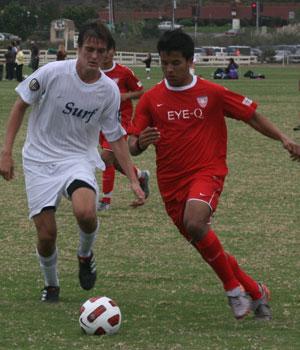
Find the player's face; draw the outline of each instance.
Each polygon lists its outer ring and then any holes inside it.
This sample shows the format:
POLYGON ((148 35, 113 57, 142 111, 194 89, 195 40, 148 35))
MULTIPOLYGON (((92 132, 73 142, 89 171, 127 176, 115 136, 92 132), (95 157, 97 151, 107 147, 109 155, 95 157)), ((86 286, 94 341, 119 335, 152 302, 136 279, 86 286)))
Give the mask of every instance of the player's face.
POLYGON ((97 74, 99 73, 99 69, 106 53, 107 49, 107 44, 103 40, 92 37, 87 37, 82 46, 78 48, 78 59, 77 64, 79 67, 79 69, 89 73, 93 73, 97 74))
POLYGON ((101 68, 106 69, 108 69, 112 67, 113 65, 113 59, 115 54, 115 50, 112 48, 108 50, 104 56, 101 66, 101 68))
POLYGON ((183 57, 181 52, 177 51, 173 51, 169 52, 161 51, 160 54, 161 62, 161 66, 165 77, 170 85, 175 87, 180 86, 188 85, 192 81, 192 77, 190 74, 189 69, 192 63, 192 59, 187 60, 185 57, 183 57))

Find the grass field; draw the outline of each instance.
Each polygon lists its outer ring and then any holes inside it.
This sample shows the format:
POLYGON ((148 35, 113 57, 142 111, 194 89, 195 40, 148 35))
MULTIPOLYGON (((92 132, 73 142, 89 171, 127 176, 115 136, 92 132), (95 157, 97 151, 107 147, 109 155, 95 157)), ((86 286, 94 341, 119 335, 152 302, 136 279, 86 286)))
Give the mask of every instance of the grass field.
MULTIPOLYGON (((154 151, 150 149, 135 160, 137 166, 151 170, 151 195, 145 207, 134 210, 128 206, 132 198, 126 179, 117 176, 112 209, 99 215, 102 227, 95 246, 98 271, 98 279, 94 290, 87 292, 80 289, 77 276, 78 270, 76 254, 78 236, 69 201, 63 200, 57 214, 61 301, 55 305, 42 304, 39 300, 43 283, 35 254, 35 230, 28 217, 21 162, 21 149, 25 136, 25 124, 18 135, 15 146, 16 177, 10 184, 0 179, 1 250, 0 307, 0 349, 60 349, 181 350, 200 349, 207 350, 276 349, 293 350, 300 349, 300 272, 299 247, 300 207, 299 164, 292 162, 280 144, 263 137, 242 123, 228 120, 229 136, 229 149, 228 160, 230 171, 214 222, 214 227, 226 249, 235 255, 245 269, 258 279, 267 282, 272 294, 273 321, 267 323, 255 321, 251 316, 238 323, 232 316, 220 283, 197 253, 177 232, 164 211, 155 180, 154 151), (106 295, 115 299, 121 308, 123 321, 120 332, 112 337, 91 337, 81 334, 78 322, 80 305, 88 298, 97 295, 106 295)), ((253 71, 265 74, 268 79, 228 81, 221 83, 260 102, 259 111, 265 114, 283 130, 300 142, 300 134, 291 129, 299 123, 298 114, 300 110, 298 89, 299 67, 256 67, 253 71)), ((0 145, 2 144, 6 120, 15 96, 15 82, 0 81, 0 145)), ((145 80, 144 70, 140 67, 137 72, 147 88, 161 78, 160 69, 153 69, 152 81, 145 80)), ((210 79, 214 68, 198 68, 196 72, 210 79)))

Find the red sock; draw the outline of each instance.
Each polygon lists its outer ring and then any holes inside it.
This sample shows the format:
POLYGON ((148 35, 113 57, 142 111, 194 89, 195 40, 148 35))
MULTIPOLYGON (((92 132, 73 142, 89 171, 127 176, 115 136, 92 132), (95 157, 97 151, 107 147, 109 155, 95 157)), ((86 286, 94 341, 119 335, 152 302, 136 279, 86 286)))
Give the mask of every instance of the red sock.
MULTIPOLYGON (((113 191, 115 175, 115 169, 113 165, 110 166, 109 165, 103 173, 102 178, 102 190, 104 194, 102 199, 109 198, 109 203, 110 201, 110 195, 109 197, 105 197, 106 194, 111 194, 112 190, 113 191)), ((103 201, 105 201, 104 199, 103 201)))
POLYGON ((261 297, 261 293, 257 282, 250 276, 243 271, 238 264, 238 263, 234 256, 231 255, 226 252, 226 255, 229 262, 233 271, 235 276, 242 285, 244 287, 245 291, 249 293, 253 300, 257 300, 261 297))
POLYGON ((199 251, 203 258, 213 269, 221 280, 226 291, 232 290, 240 285, 234 274, 226 256, 223 248, 217 236, 211 229, 205 236, 204 238, 194 244, 195 248, 199 251))

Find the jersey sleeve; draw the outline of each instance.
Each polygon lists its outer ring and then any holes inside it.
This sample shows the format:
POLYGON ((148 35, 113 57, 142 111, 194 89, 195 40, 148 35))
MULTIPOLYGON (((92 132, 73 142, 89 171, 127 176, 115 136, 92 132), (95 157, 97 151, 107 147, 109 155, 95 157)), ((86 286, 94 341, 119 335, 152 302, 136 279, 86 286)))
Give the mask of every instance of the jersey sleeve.
POLYGON ((152 125, 151 118, 151 112, 147 94, 144 94, 140 99, 136 107, 134 116, 130 130, 130 134, 132 134, 138 136, 142 130, 143 130, 147 127, 152 125))
POLYGON ((108 142, 112 142, 116 141, 126 134, 126 132, 120 123, 120 93, 117 84, 111 91, 111 97, 107 106, 105 110, 104 108, 102 119, 102 131, 106 138, 108 142))
POLYGON ((137 78, 132 70, 128 69, 127 74, 126 84, 128 88, 129 91, 139 91, 143 89, 143 86, 141 81, 137 78))
POLYGON ((225 115, 228 117, 240 120, 247 121, 252 117, 257 107, 257 103, 253 101, 249 98, 229 90, 225 88, 223 93, 224 109, 225 115))
POLYGON ((45 65, 33 73, 29 76, 17 86, 15 90, 24 102, 30 105, 38 102, 46 89, 46 85, 48 72, 47 65, 45 65))

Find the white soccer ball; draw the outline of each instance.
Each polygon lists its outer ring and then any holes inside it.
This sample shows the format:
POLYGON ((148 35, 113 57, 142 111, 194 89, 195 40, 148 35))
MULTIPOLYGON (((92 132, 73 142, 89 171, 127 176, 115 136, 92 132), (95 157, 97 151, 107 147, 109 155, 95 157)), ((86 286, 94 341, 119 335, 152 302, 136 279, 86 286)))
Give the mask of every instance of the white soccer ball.
POLYGON ((79 323, 81 328, 86 334, 93 335, 102 335, 106 334, 111 335, 115 333, 119 330, 121 323, 121 314, 120 309, 116 303, 111 299, 107 297, 103 296, 104 297, 94 297, 89 299, 81 306, 80 311, 79 323))

